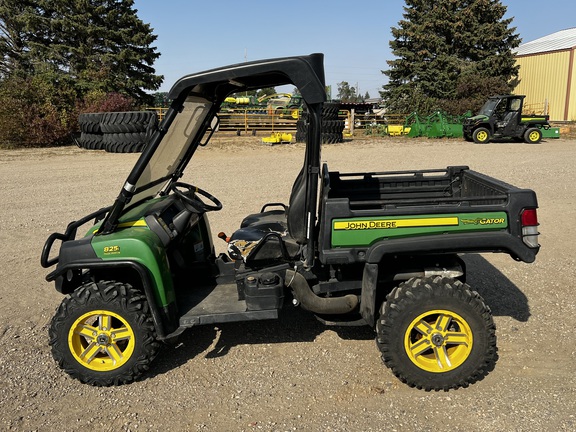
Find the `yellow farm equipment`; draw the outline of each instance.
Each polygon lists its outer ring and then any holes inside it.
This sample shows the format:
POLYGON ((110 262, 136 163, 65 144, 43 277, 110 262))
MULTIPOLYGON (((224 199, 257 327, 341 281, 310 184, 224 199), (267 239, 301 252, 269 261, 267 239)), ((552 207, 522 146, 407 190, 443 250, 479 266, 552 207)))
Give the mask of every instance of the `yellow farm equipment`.
POLYGON ((277 133, 272 133, 270 137, 266 137, 262 139, 263 143, 271 145, 285 143, 291 143, 292 141, 292 134, 288 133, 275 132, 277 133))

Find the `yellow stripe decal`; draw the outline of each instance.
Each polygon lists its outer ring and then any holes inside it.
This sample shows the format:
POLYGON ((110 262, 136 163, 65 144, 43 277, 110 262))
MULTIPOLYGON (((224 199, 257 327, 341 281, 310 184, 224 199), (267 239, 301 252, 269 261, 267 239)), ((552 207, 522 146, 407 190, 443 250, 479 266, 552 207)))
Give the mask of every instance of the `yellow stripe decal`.
POLYGON ((139 219, 139 220, 127 222, 120 223, 118 226, 119 228, 134 227, 146 227, 147 225, 144 219, 139 219))
MULTIPOLYGON (((133 221, 120 223, 117 227, 120 228, 141 227, 147 227, 147 225, 144 219, 140 219, 140 220, 133 221)), ((98 232, 98 228, 92 231, 93 234, 96 234, 98 232)))
POLYGON ((458 217, 442 217, 440 218, 430 218, 408 219, 382 220, 362 220, 340 221, 334 222, 333 230, 360 230, 383 229, 405 228, 418 227, 449 226, 458 226, 459 224, 458 217))

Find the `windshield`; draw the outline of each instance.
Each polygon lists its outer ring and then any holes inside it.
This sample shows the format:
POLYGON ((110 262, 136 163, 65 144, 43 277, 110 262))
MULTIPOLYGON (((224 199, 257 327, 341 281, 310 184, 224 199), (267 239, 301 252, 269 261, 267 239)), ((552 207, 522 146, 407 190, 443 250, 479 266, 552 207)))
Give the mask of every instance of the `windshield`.
POLYGON ((489 99, 483 106, 480 110, 478 114, 479 115, 484 115, 488 117, 490 117, 498 104, 499 100, 497 99, 489 99))
POLYGON ((179 166, 195 137, 202 139, 198 136, 198 131, 202 124, 212 105, 207 99, 191 96, 186 99, 181 112, 175 118, 138 180, 136 184, 137 193, 132 200, 135 203, 145 198, 154 196, 164 188, 166 182, 179 166))

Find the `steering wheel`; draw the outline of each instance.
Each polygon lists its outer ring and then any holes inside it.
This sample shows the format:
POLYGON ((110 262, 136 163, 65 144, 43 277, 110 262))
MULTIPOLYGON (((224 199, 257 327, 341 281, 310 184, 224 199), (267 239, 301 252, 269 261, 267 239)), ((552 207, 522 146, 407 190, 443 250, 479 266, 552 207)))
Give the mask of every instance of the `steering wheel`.
POLYGON ((207 192, 195 186, 181 182, 176 182, 170 185, 170 190, 184 202, 192 207, 193 211, 200 213, 211 211, 218 211, 222 209, 222 203, 216 198, 207 192), (205 203, 197 196, 200 195, 206 198, 212 202, 212 206, 205 203))

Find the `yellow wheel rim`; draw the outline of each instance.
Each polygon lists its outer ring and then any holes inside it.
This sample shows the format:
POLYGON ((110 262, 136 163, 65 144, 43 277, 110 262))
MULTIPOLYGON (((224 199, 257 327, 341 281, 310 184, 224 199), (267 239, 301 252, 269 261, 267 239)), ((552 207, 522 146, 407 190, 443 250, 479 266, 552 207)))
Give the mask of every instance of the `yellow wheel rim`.
POLYGON ((478 141, 483 142, 487 140, 488 138, 488 134, 484 131, 480 131, 476 136, 478 141))
POLYGON ((534 142, 538 141, 539 137, 539 133, 536 131, 534 131, 529 134, 529 140, 533 142, 534 142))
POLYGON ((422 314, 411 322, 406 331, 404 341, 405 349, 411 361, 420 368, 426 371, 436 373, 443 373, 455 369, 465 362, 472 350, 473 344, 473 335, 469 325, 461 316, 453 312, 445 310, 433 310, 422 314))
POLYGON ((68 337, 69 347, 75 359, 86 368, 96 371, 103 372, 115 370, 125 364, 133 354, 135 345, 135 336, 132 329, 125 319, 115 313, 103 310, 94 310, 83 315, 76 320, 70 330, 68 337))

